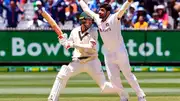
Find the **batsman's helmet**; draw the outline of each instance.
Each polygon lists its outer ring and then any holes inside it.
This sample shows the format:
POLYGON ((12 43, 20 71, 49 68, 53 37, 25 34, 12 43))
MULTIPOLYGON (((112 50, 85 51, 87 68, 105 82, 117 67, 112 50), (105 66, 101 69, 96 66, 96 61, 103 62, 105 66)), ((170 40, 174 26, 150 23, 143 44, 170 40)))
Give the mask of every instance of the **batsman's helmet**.
POLYGON ((86 23, 85 22, 85 20, 88 19, 93 19, 84 12, 82 12, 79 17, 80 24, 86 23))

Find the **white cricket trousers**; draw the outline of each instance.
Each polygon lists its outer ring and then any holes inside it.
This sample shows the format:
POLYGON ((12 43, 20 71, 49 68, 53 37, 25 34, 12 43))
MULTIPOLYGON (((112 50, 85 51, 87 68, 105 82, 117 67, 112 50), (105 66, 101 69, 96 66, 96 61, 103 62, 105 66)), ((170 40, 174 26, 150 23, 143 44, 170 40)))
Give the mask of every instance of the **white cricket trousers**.
POLYGON ((100 87, 103 91, 104 85, 104 83, 107 87, 108 85, 110 89, 114 87, 108 83, 110 83, 109 81, 107 84, 106 79, 103 72, 101 68, 101 63, 99 59, 95 59, 95 60, 90 61, 85 64, 80 64, 80 63, 75 61, 70 63, 68 66, 62 66, 62 67, 57 75, 53 86, 49 96, 48 99, 48 101, 58 101, 60 93, 62 92, 63 88, 65 88, 67 82, 69 78, 78 74, 82 72, 87 72, 96 82, 100 87))
MULTIPOLYGON (((135 76, 131 71, 131 67, 129 61, 128 55, 125 47, 124 46, 122 47, 117 51, 115 52, 106 52, 105 55, 105 64, 107 71, 108 77, 110 81, 112 84, 120 89, 121 89, 121 94, 123 94, 123 90, 125 92, 124 88, 122 84, 122 82, 120 78, 120 72, 121 70, 123 74, 130 85, 136 93, 137 96, 140 97, 145 96, 144 92, 143 91, 140 87, 135 76)), ((121 97, 126 97, 128 96, 121 95, 121 97)))

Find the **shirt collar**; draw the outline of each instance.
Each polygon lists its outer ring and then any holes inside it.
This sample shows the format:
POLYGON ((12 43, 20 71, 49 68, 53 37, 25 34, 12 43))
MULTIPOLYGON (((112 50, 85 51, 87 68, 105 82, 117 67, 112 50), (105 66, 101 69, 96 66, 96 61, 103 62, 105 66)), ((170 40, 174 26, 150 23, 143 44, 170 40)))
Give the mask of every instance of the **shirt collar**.
MULTIPOLYGON (((88 30, 83 33, 83 34, 88 33, 89 33, 92 27, 91 26, 88 30)), ((78 32, 81 32, 82 33, 81 29, 81 25, 78 30, 78 32)))

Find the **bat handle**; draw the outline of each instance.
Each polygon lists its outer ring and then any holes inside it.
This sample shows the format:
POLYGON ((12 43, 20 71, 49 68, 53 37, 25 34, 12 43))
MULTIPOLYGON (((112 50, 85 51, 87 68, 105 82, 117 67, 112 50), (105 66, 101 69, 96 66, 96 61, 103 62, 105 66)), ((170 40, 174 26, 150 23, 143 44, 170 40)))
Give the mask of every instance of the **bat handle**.
POLYGON ((58 38, 61 39, 64 37, 61 35, 59 35, 58 38))

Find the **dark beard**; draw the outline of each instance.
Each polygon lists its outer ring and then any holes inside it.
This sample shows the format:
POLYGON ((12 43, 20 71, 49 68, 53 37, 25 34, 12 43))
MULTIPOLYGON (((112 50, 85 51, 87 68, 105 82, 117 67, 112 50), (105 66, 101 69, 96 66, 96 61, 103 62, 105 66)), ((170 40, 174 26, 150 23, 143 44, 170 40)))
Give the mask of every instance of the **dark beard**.
POLYGON ((102 19, 104 19, 106 16, 106 12, 103 16, 98 16, 102 19))
POLYGON ((102 20, 104 17, 100 16, 99 16, 102 20))

